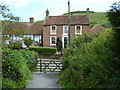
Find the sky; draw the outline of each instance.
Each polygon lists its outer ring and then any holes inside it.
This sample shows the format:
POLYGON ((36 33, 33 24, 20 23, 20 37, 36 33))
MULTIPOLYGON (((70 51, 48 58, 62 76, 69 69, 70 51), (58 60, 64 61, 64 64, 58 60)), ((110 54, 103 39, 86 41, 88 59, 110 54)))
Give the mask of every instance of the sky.
MULTIPOLYGON (((0 3, 3 3, 9 6, 10 11, 12 12, 14 16, 17 16, 21 18, 21 22, 29 22, 29 18, 32 17, 34 17, 34 21, 43 20, 45 17, 47 8, 49 10, 49 14, 50 16, 54 16, 61 15, 68 12, 68 4, 67 6, 68 0, 0 0, 0 3)), ((120 1, 120 0, 70 0, 71 10, 72 11, 84 11, 88 8, 90 8, 90 11, 103 12, 105 12, 109 10, 111 5, 112 5, 112 3, 120 1)))

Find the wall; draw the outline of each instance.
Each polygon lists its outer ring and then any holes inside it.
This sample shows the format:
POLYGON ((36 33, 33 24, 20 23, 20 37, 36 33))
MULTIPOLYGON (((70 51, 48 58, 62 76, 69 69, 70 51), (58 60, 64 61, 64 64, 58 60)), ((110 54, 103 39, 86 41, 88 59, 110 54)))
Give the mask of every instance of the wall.
MULTIPOLYGON (((43 47, 50 47, 50 36, 53 36, 60 37, 61 41, 62 40, 63 32, 63 25, 59 25, 58 27, 57 25, 57 30, 56 35, 50 35, 50 26, 43 26, 43 47)), ((71 41, 74 39, 75 35, 75 25, 71 25, 70 29, 71 27, 71 41)), ((82 34, 85 32, 90 32, 90 28, 89 25, 82 25, 82 34)))

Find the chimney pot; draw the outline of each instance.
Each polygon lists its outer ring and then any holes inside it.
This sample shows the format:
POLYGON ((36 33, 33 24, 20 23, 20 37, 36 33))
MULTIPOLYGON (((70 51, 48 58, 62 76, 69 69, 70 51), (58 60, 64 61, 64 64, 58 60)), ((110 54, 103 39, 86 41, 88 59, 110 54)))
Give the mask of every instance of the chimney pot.
POLYGON ((87 8, 87 12, 86 10, 87 15, 89 15, 89 8, 87 8))
POLYGON ((34 23, 34 18, 32 17, 30 17, 30 23, 34 23))
POLYGON ((48 8, 46 12, 46 17, 50 15, 49 14, 48 8))

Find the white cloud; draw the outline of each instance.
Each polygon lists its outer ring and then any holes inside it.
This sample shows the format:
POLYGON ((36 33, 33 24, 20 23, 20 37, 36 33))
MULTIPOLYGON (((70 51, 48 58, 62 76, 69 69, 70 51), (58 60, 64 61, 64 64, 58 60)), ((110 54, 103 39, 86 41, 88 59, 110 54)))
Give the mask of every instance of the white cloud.
MULTIPOLYGON (((67 4, 68 0, 3 0, 3 2, 6 2, 4 3, 12 5, 16 8, 18 8, 25 7, 31 3, 35 2, 42 3, 46 3, 48 5, 55 5, 56 6, 57 4, 57 8, 60 4, 67 4)), ((69 0, 71 1, 71 5, 75 5, 73 6, 78 5, 86 5, 87 7, 87 4, 94 4, 96 2, 100 3, 101 2, 107 3, 108 2, 117 2, 120 0, 69 0)))

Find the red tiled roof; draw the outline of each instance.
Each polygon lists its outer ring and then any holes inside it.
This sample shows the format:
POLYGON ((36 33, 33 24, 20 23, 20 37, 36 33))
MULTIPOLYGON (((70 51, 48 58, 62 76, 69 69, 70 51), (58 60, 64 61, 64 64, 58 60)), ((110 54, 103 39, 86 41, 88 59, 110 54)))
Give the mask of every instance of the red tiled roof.
POLYGON ((13 23, 11 24, 6 26, 3 31, 2 34, 42 34, 43 28, 43 23, 32 23, 34 24, 30 23, 13 23))
MULTIPOLYGON (((49 16, 47 17, 46 17, 44 22, 43 25, 63 25, 68 24, 68 16, 49 16)), ((89 19, 87 15, 72 15, 70 17, 70 21, 71 25, 74 24, 72 25, 77 24, 90 24, 89 19)))
POLYGON ((90 33, 93 34, 97 33, 98 32, 103 32, 104 29, 101 25, 97 24, 91 29, 90 28, 90 33))

